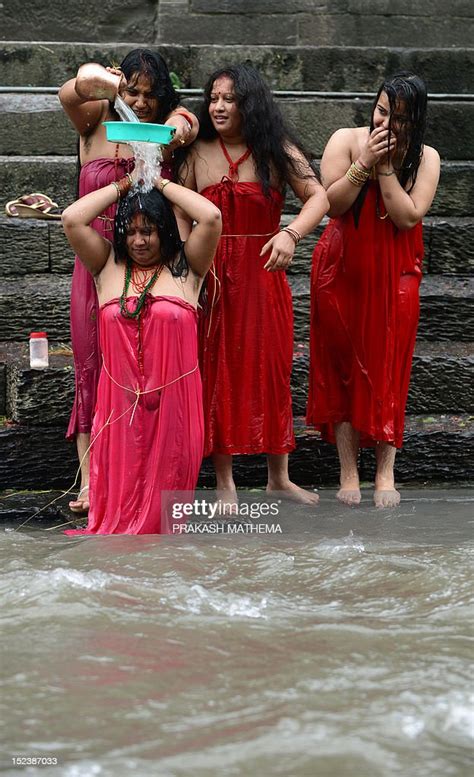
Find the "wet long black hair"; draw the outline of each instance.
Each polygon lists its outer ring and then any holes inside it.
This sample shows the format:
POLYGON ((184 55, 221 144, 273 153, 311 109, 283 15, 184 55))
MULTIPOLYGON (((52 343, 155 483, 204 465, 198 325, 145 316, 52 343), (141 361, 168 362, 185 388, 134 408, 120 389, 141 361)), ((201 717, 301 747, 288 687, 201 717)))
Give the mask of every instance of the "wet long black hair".
POLYGON ((422 78, 412 73, 404 71, 395 74, 385 80, 380 86, 372 108, 370 131, 374 130, 373 119, 374 112, 383 91, 387 94, 391 113, 389 125, 389 143, 392 130, 392 117, 400 102, 405 118, 404 131, 397 134, 397 156, 401 156, 402 163, 398 175, 399 182, 404 189, 409 182, 409 192, 415 184, 423 152, 423 146, 426 128, 427 102, 427 90, 426 85, 422 78))
POLYGON ((120 203, 115 217, 114 238, 115 255, 117 261, 124 261, 128 258, 127 245, 127 230, 136 214, 141 214, 146 224, 156 226, 160 240, 160 262, 169 269, 173 276, 182 277, 188 275, 189 267, 184 252, 184 244, 180 237, 175 215, 170 202, 154 187, 149 193, 132 190, 120 203))
POLYGON ((129 52, 122 61, 120 68, 131 87, 140 74, 150 79, 152 96, 158 100, 158 106, 157 123, 162 123, 167 118, 168 114, 180 104, 180 96, 174 88, 170 76, 168 67, 163 57, 157 52, 144 48, 138 48, 129 52))
MULTIPOLYGON (((303 170, 301 164, 289 154, 288 145, 294 145, 310 163, 311 156, 303 147, 295 132, 287 125, 269 87, 255 68, 247 64, 224 66, 216 70, 210 75, 204 89, 204 98, 198 114, 200 125, 198 139, 209 140, 215 139, 218 134, 212 123, 209 113, 209 108, 214 81, 222 77, 229 77, 233 82, 238 108, 242 118, 242 136, 251 149, 255 164, 257 176, 261 183, 265 194, 269 195, 272 173, 277 175, 279 188, 283 188, 293 175, 303 179, 310 177, 307 170, 303 170)), ((175 153, 176 161, 174 168, 176 173, 185 160, 187 149, 181 149, 175 153)))

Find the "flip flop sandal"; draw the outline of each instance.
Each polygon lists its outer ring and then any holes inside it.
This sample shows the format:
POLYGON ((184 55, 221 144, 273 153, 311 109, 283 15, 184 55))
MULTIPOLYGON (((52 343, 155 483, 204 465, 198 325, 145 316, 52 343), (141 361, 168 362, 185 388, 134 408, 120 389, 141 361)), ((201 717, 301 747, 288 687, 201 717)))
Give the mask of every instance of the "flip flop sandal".
POLYGON ((38 192, 24 195, 15 200, 8 202, 5 206, 5 211, 8 216, 19 218, 30 218, 52 220, 61 220, 61 214, 58 204, 53 201, 45 194, 38 192))

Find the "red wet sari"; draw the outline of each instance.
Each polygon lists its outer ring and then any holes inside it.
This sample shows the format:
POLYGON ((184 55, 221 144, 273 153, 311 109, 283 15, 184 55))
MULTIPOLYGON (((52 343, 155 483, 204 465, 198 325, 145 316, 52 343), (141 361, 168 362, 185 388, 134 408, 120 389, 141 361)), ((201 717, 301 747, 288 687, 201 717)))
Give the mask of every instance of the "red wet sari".
POLYGON ((419 289, 423 252, 422 223, 407 231, 398 230, 387 216, 377 182, 370 181, 357 225, 353 208, 341 217, 331 220, 314 250, 311 283, 311 359, 307 422, 320 430, 324 439, 335 443, 334 423, 348 421, 361 433, 360 444, 364 447, 373 446, 378 440, 402 447, 405 410, 419 314, 419 289))
POLYGON ((211 271, 208 276, 208 310, 201 323, 200 339, 204 397, 205 431, 205 454, 284 454, 294 449, 293 421, 290 387, 293 352, 293 316, 291 292, 284 271, 270 272, 263 269, 268 256, 260 257, 261 248, 279 229, 283 197, 273 188, 266 197, 259 182, 238 182, 238 166, 249 153, 233 164, 223 147, 229 166, 229 175, 216 184, 207 187, 200 193, 222 210, 223 232, 211 271))

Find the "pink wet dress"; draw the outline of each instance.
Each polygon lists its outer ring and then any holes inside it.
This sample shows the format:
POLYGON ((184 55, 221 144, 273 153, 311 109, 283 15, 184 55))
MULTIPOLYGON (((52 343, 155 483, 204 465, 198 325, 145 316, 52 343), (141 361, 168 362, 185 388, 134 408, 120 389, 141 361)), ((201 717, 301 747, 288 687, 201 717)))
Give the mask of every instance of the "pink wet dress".
MULTIPOLYGON (((103 360, 98 387, 92 434, 90 489, 90 506, 87 529, 67 531, 68 535, 87 534, 155 534, 169 532, 169 527, 162 518, 161 497, 163 491, 194 491, 203 454, 204 432, 201 379, 198 364, 197 331, 197 313, 193 306, 177 297, 148 295, 142 315, 142 345, 139 353, 138 320, 125 318, 120 312, 118 299, 114 299, 101 306, 99 313, 100 340, 103 360), (141 392, 137 401, 137 389, 141 392)), ((127 306, 132 309, 137 297, 129 297, 127 306)))
MULTIPOLYGON (((75 374, 75 398, 66 435, 68 439, 74 438, 78 433, 90 433, 100 370, 100 358, 98 320, 98 300, 93 278, 76 255, 72 279, 70 313, 71 338, 74 358, 75 374)), ((121 178, 134 167, 134 158, 125 159, 117 158, 101 158, 85 163, 81 168, 79 178, 79 198, 101 188, 121 178)), ((99 217, 92 222, 92 226, 99 234, 113 241, 116 206, 114 203, 99 217)), ((163 165, 162 173, 164 177, 171 177, 169 166, 163 165)))

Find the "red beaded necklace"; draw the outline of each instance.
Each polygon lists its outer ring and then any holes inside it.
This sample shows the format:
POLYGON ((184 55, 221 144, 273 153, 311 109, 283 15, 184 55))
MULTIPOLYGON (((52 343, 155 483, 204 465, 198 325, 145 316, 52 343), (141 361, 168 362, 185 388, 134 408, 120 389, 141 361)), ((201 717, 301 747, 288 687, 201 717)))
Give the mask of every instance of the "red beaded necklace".
POLYGON ((156 276, 154 279, 154 284, 158 279, 163 269, 163 265, 160 263, 150 266, 142 267, 132 262, 131 275, 131 286, 140 294, 150 289, 148 285, 155 272, 156 276))

